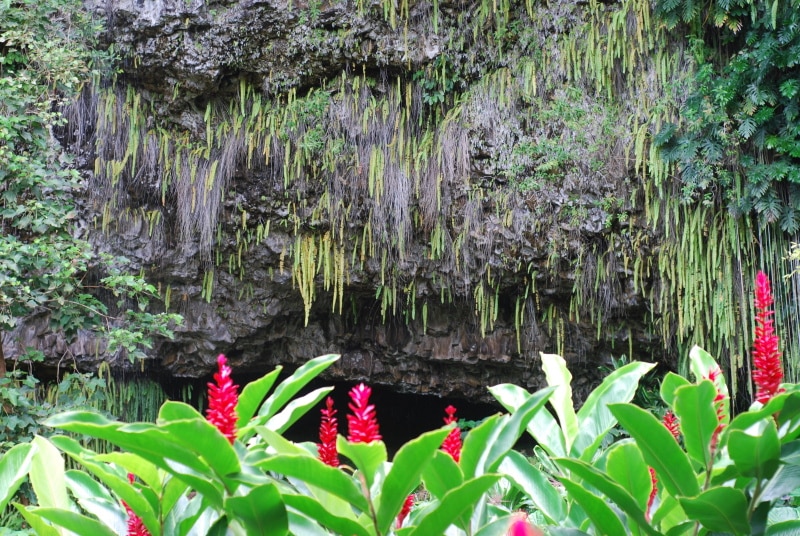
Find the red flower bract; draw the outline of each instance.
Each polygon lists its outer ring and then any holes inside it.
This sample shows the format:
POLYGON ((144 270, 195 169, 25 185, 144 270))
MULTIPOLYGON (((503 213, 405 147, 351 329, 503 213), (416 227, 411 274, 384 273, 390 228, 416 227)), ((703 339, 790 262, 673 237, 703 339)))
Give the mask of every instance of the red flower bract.
POLYGON ((680 436, 679 422, 674 414, 670 409, 665 414, 663 419, 663 423, 665 427, 669 430, 672 436, 677 440, 679 440, 680 436))
POLYGON ((352 401, 348 406, 353 413, 347 415, 349 431, 347 440, 353 443, 369 443, 373 441, 380 441, 382 437, 379 432, 379 427, 375 413, 375 406, 369 404, 369 398, 371 394, 371 388, 361 383, 350 390, 349 394, 352 401))
POLYGON ((218 371, 214 376, 215 383, 208 382, 208 407, 206 415, 208 421, 213 424, 233 445, 236 435, 236 425, 238 418, 236 412, 236 406, 238 402, 238 388, 231 379, 231 369, 227 364, 227 358, 221 353, 217 359, 218 371))
POLYGON ((778 345, 778 338, 774 331, 772 306, 774 302, 769 279, 763 272, 759 271, 755 283, 755 301, 756 316, 755 337, 753 351, 753 366, 752 378, 756 388, 756 400, 764 405, 780 390, 780 384, 783 377, 781 362, 781 355, 778 345))
POLYGON ((318 445, 318 456, 321 461, 326 464, 333 467, 339 467, 339 462, 338 453, 336 445, 336 441, 338 432, 338 422, 335 416, 337 411, 334 407, 334 403, 332 398, 328 397, 326 401, 326 408, 321 410, 322 415, 319 434, 320 442, 318 445))
POLYGON ((655 470, 651 467, 649 467, 649 472, 651 480, 651 491, 648 498, 647 506, 645 512, 645 518, 649 521, 651 517, 652 512, 651 511, 656 498, 658 493, 658 481, 657 476, 655 470))
POLYGON ((410 494, 406 498, 402 507, 396 519, 396 528, 398 529, 402 527, 402 523, 408 515, 414 503, 415 498, 414 494, 410 494))
POLYGON ((722 373, 720 368, 717 366, 710 370, 707 379, 711 381, 714 385, 716 392, 713 402, 717 418, 717 426, 712 435, 710 443, 711 454, 713 458, 716 451, 720 434, 724 427, 724 421, 726 416, 725 407, 725 397, 718 384, 718 380, 722 373))
MULTIPOLYGON (((143 521, 133 511, 128 505, 128 504, 123 501, 123 505, 128 516, 127 527, 127 536, 151 536, 149 532, 144 525, 143 521)), ((128 473, 128 480, 132 485, 134 483, 135 477, 132 473, 128 473)))
MULTIPOLYGON (((460 455, 462 446, 461 433, 460 427, 456 426, 445 439, 440 449, 448 453, 456 462, 460 462, 460 455)), ((455 423, 457 420, 455 416, 457 410, 454 406, 450 405, 445 410, 447 415, 444 419, 445 424, 455 423)))

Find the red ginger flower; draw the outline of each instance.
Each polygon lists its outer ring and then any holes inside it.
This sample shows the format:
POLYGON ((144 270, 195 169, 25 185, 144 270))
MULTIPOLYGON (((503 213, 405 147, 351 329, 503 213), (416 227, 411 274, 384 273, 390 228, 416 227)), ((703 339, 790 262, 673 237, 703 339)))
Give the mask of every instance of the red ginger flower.
POLYGON ((332 467, 337 467, 340 465, 336 443, 338 431, 338 422, 335 416, 337 411, 334 407, 334 403, 332 398, 328 397, 326 401, 326 408, 321 410, 322 415, 319 434, 320 442, 318 445, 318 457, 324 463, 332 467))
POLYGON ((208 400, 209 406, 206 413, 207 419, 213 425, 233 444, 236 436, 236 425, 238 418, 235 410, 238 400, 238 386, 234 384, 231 378, 231 369, 227 364, 227 358, 221 353, 217 359, 219 370, 214 376, 216 384, 208 382, 208 400))
POLYGON ((679 422, 674 414, 670 409, 665 414, 663 418, 663 424, 669 431, 676 440, 679 440, 680 436, 679 422))
POLYGON ((769 279, 763 272, 759 270, 755 283, 755 301, 756 316, 755 337, 753 351, 753 359, 754 369, 752 373, 752 378, 756 388, 756 400, 764 405, 776 394, 781 392, 780 385, 783 375, 781 363, 781 355, 778 345, 778 338, 774 331, 773 318, 774 311, 770 309, 774 302, 769 279))
POLYGON ((398 529, 402 527, 403 522, 408 515, 414 503, 415 498, 414 494, 409 494, 405 500, 400 512, 399 513, 396 520, 396 528, 398 529))
POLYGON ((725 397, 718 384, 718 380, 722 373, 718 366, 710 370, 707 379, 711 381, 715 385, 716 393, 713 403, 715 408, 718 423, 712 435, 710 445, 712 458, 714 456, 718 443, 719 436, 724 427, 724 421, 726 416, 725 409, 725 397))
MULTIPOLYGON (((133 511, 128 505, 128 504, 123 501, 123 505, 128 516, 127 527, 127 536, 151 536, 149 532, 144 525, 143 521, 133 511)), ((133 485, 135 477, 132 473, 128 473, 128 480, 133 485)))
POLYGON ((371 388, 361 383, 351 389, 349 393, 351 401, 348 406, 353 413, 347 415, 349 431, 348 440, 353 443, 369 443, 373 441, 380 441, 382 437, 379 432, 379 427, 375 413, 375 406, 369 404, 369 398, 371 394, 371 388))
POLYGON ((542 532, 531 524, 527 519, 527 514, 524 512, 519 512, 514 515, 514 519, 507 532, 507 536, 543 536, 542 532))
MULTIPOLYGON (((461 433, 460 427, 456 426, 445 439, 441 446, 441 450, 447 453, 458 463, 460 459, 461 450, 462 446, 461 433)), ((444 419, 445 424, 455 423, 457 420, 455 416, 457 410, 454 406, 450 405, 445 410, 447 415, 444 419)))
POLYGON ((657 496, 658 492, 658 481, 655 470, 651 467, 649 467, 649 472, 651 480, 651 491, 649 495, 645 512, 645 517, 648 522, 651 518, 651 510, 657 496))

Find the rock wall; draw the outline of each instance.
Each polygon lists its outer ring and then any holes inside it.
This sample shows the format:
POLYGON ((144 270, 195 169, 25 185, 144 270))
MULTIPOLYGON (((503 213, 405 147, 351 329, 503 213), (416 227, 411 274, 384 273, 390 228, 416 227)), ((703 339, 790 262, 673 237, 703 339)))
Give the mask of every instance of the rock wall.
MULTIPOLYGON (((665 351, 654 290, 658 285, 653 270, 660 235, 647 212, 653 194, 647 148, 655 119, 650 109, 670 80, 659 54, 681 55, 657 37, 648 2, 383 2, 248 0, 109 0, 88 6, 108 19, 107 41, 121 53, 121 74, 86 90, 84 98, 64 111, 71 122, 61 137, 66 147, 79 154, 87 184, 82 231, 100 248, 129 258, 162 292, 168 308, 185 315, 174 341, 160 341, 145 366, 161 374, 196 377, 209 374, 219 351, 228 354, 236 371, 255 374, 330 352, 343 354, 328 378, 388 385, 399 391, 487 399, 486 386, 510 381, 535 390, 543 384, 538 352, 562 352, 576 375, 578 397, 598 380, 598 367, 623 354, 640 359, 674 358, 665 351)), ((85 334, 70 347, 44 335, 35 318, 6 339, 8 357, 29 345, 39 346, 54 360, 69 351, 87 368, 105 359, 127 367, 125 356, 108 356, 85 334)))

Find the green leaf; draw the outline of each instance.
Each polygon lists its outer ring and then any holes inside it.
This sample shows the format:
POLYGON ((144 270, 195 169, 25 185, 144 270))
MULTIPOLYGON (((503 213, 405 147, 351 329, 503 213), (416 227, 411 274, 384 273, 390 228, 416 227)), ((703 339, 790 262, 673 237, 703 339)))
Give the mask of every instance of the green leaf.
POLYGON ((691 497, 698 495, 700 491, 696 475, 693 470, 689 459, 677 443, 675 439, 661 422, 648 412, 631 404, 613 404, 609 408, 625 429, 636 441, 646 463, 655 469, 659 481, 670 494, 691 497))
POLYGON ((283 366, 278 366, 271 372, 257 380, 251 382, 246 385, 239 396, 236 408, 236 413, 238 417, 236 429, 241 438, 242 430, 250 421, 255 414, 265 397, 273 385, 282 370, 283 366))
POLYGON ((285 536, 288 532, 288 520, 285 506, 280 493, 274 483, 269 483, 258 486, 248 491, 246 495, 230 497, 225 501, 225 508, 229 513, 231 519, 235 520, 245 529, 247 534, 255 534, 269 536, 285 536))
POLYGON ((82 471, 70 470, 65 474, 67 486, 84 511, 105 522, 113 530, 120 530, 126 526, 127 515, 117 500, 112 497, 108 490, 88 474, 82 471))
POLYGON ((263 417, 270 418, 278 412, 287 402, 309 382, 315 378, 332 364, 340 358, 339 354, 328 354, 312 359, 300 367, 288 378, 279 384, 271 396, 263 403, 258 412, 258 416, 263 417))
POLYGON ((519 452, 512 450, 505 457, 499 467, 500 472, 526 494, 533 504, 548 520, 551 524, 558 525, 562 524, 566 518, 566 505, 564 500, 545 474, 529 463, 525 457, 519 452))
POLYGON ((440 499, 450 490, 461 485, 464 481, 464 477, 460 467, 449 454, 439 450, 434 453, 431 463, 427 464, 423 470, 421 477, 427 491, 436 499, 440 499))
MULTIPOLYGON (((596 489, 607 497, 632 520, 637 523, 640 529, 649 535, 659 535, 658 531, 654 530, 647 521, 644 510, 638 503, 636 499, 621 486, 609 477, 583 461, 569 458, 562 458, 553 460, 572 474, 596 489)), ((594 503, 594 494, 585 505, 579 499, 578 501, 599 529, 599 526, 589 512, 589 508, 596 509, 597 507, 594 503)), ((598 512, 602 514, 602 509, 598 512)))
POLYGON ((780 459, 782 463, 793 465, 800 465, 800 440, 796 440, 781 446, 781 452, 780 459))
MULTIPOLYGON (((547 411, 541 411, 536 413, 526 429, 540 446, 551 456, 565 456, 567 452, 563 433, 556 419, 547 411)), ((518 410, 531 395, 528 391, 514 384, 500 384, 489 388, 490 392, 506 410, 512 413, 518 410)))
POLYGON ((634 396, 641 378, 656 365, 650 363, 632 362, 614 371, 605 378, 600 385, 591 392, 577 414, 579 428, 571 450, 571 456, 591 460, 606 434, 618 423, 608 408, 608 404, 629 402, 634 396))
POLYGON ((353 443, 346 440, 342 435, 337 436, 337 449, 340 454, 350 459, 365 479, 368 487, 371 487, 378 468, 382 466, 387 460, 387 453, 385 445, 382 441, 373 441, 369 443, 353 443))
POLYGON ((427 536, 445 534, 446 529, 465 514, 472 512, 476 504, 487 490, 499 480, 500 475, 488 474, 467 481, 460 486, 449 491, 434 508, 425 512, 425 516, 417 520, 417 524, 412 530, 408 532, 408 536, 427 536))
POLYGON ((159 421, 162 421, 164 415, 182 415, 181 420, 167 420, 159 423, 159 427, 170 435, 168 439, 174 443, 183 445, 187 449, 203 459, 220 477, 237 473, 242 469, 237 454, 229 441, 219 430, 192 407, 180 402, 169 401, 164 403, 159 414, 159 421))
POLYGON ((542 366, 548 385, 557 388, 549 400, 555 412, 562 429, 565 440, 566 449, 570 450, 574 440, 578 433, 578 419, 573 407, 571 383, 572 376, 566 365, 565 361, 560 355, 540 353, 542 361, 542 366))
POLYGON ((467 478, 475 476, 479 476, 478 468, 481 460, 485 460, 486 454, 486 446, 492 444, 498 435, 503 424, 508 421, 510 417, 498 414, 487 418, 477 426, 469 431, 464 439, 462 447, 460 462, 459 464, 464 475, 467 478))
POLYGON ((407 497, 420 483, 423 470, 431 461, 433 457, 452 428, 443 428, 422 435, 403 445, 394 457, 392 465, 383 482, 380 494, 377 499, 377 526, 380 533, 387 534, 400 511, 407 497))
POLYGON ((317 459, 306 455, 285 455, 281 454, 270 457, 255 464, 265 471, 271 471, 301 480, 309 485, 317 487, 343 499, 363 512, 367 512, 369 508, 368 503, 361 490, 349 476, 339 469, 328 466, 317 459))
POLYGON ((81 514, 64 509, 43 507, 29 508, 32 512, 56 525, 79 535, 106 536, 117 536, 116 532, 100 521, 93 519, 81 514))
MULTIPOLYGON (((282 433, 292 425, 310 409, 317 405, 318 402, 333 390, 333 387, 323 387, 315 390, 299 398, 295 399, 288 403, 284 409, 266 422, 266 427, 280 433, 282 433)), ((254 423, 258 423, 261 418, 253 420, 254 423)))
POLYGON ((675 394, 678 388, 691 384, 688 380, 683 377, 672 372, 668 372, 662 381, 660 389, 660 394, 662 399, 669 408, 674 408, 674 404, 675 394))
POLYGON ((639 449, 634 443, 624 440, 614 444, 608 449, 606 459, 606 471, 609 477, 622 486, 636 501, 640 509, 645 510, 652 487, 652 482, 648 468, 639 449))
POLYGON ((33 440, 34 451, 31 463, 29 476, 40 506, 48 508, 69 509, 69 503, 66 488, 64 460, 57 448, 49 440, 37 435, 33 440))
POLYGON ((336 534, 343 534, 359 536, 370 536, 369 531, 356 521, 348 517, 341 517, 346 512, 338 511, 334 514, 329 511, 313 498, 305 495, 284 494, 283 498, 287 506, 301 512, 321 525, 330 529, 336 534))
POLYGON ((742 475, 759 479, 770 478, 776 471, 780 462, 781 448, 777 433, 777 428, 773 419, 764 421, 765 425, 758 435, 752 435, 740 430, 734 430, 729 434, 727 446, 729 455, 742 475))
POLYGON ((689 385, 681 387, 676 391, 674 411, 679 420, 681 430, 684 439, 684 443, 687 453, 704 467, 709 467, 711 462, 710 441, 719 423, 714 405, 714 399, 716 395, 716 388, 710 380, 702 380, 696 385, 689 385))
MULTIPOLYGON (((588 491, 583 485, 566 478, 559 479, 564 486, 568 494, 584 511, 595 527, 598 534, 611 535, 621 535, 626 534, 626 530, 622 522, 619 518, 603 499, 588 491)), ((574 460, 578 463, 584 463, 577 460, 574 460)))
POLYGON ((15 502, 12 504, 19 512, 37 536, 60 536, 61 532, 34 511, 37 507, 24 506, 15 502))
POLYGON ((22 483, 26 479, 34 453, 33 445, 29 443, 22 443, 14 446, 6 452, 0 460, 0 511, 3 511, 22 483))
POLYGON ((768 482, 763 491, 760 497, 761 501, 769 501, 777 499, 789 494, 800 487, 800 466, 794 465, 780 465, 777 471, 768 482))
POLYGON ((544 406, 557 389, 549 387, 538 391, 529 398, 512 414, 511 418, 503 421, 494 440, 488 443, 489 447, 484 449, 485 459, 483 468, 478 467, 476 471, 487 472, 495 472, 504 455, 512 449, 536 414, 545 411, 544 406))
POLYGON ((788 520, 776 523, 768 527, 766 531, 766 536, 797 536, 800 532, 800 520, 794 519, 796 520, 788 520))
POLYGON ((744 494, 740 489, 725 487, 716 487, 705 491, 695 498, 683 497, 679 498, 680 503, 689 519, 700 521, 702 526, 711 531, 738 534, 750 534, 750 525, 747 518, 748 502, 744 494))
MULTIPOLYGON (((695 344, 690 351, 689 360, 690 358, 690 370, 694 375, 697 383, 704 379, 710 379, 711 372, 714 370, 721 370, 717 362, 710 354, 700 347, 695 344)), ((720 374, 717 381, 719 392, 727 398, 729 394, 724 375, 720 374)))

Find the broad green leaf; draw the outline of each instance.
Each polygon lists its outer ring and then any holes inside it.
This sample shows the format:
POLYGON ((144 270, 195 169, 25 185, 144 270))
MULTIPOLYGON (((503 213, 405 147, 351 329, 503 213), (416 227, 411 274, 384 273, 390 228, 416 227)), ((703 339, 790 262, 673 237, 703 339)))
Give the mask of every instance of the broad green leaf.
POLYGON ((800 532, 800 520, 794 519, 796 520, 788 520, 776 523, 768 527, 766 531, 766 536, 797 536, 800 532))
MULTIPOLYGON (((317 389, 301 397, 295 399, 288 403, 284 409, 275 415, 266 422, 265 426, 279 433, 283 433, 286 430, 308 411, 333 390, 333 387, 326 387, 317 389)), ((258 422, 261 418, 254 420, 254 423, 258 422)))
POLYGON ((739 489, 727 487, 714 487, 693 498, 687 497, 679 498, 683 510, 690 519, 699 521, 703 527, 711 531, 747 535, 751 534, 749 522, 747 518, 748 508, 748 502, 743 492, 739 489))
MULTIPOLYGON (((658 531, 654 530, 647 521, 644 509, 640 506, 635 498, 616 482, 587 463, 580 460, 568 458, 554 459, 554 461, 571 473, 572 477, 576 476, 602 493, 609 499, 632 520, 637 523, 642 532, 652 535, 659 535, 658 531)), ((590 512, 590 508, 602 515, 602 509, 595 510, 594 494, 587 502, 578 501, 599 529, 597 522, 590 512)), ((615 513, 614 517, 618 519, 615 513)))
MULTIPOLYGON (((536 413, 527 427, 527 431, 550 456, 566 456, 567 451, 563 433, 556 419, 547 411, 541 411, 536 413)), ((489 388, 490 392, 507 411, 514 414, 531 395, 528 391, 514 384, 500 384, 489 388)))
MULTIPOLYGON (((214 425, 210 423, 192 408, 196 414, 196 418, 171 421, 160 425, 160 428, 169 434, 168 440, 174 443, 183 445, 186 449, 204 460, 213 471, 221 477, 239 472, 241 467, 237 454, 229 441, 214 425)), ((175 404, 184 404, 177 402, 166 402, 164 406, 175 404)))
POLYGON ((538 391, 529 398, 512 414, 510 419, 504 420, 495 439, 483 450, 486 454, 484 465, 482 472, 494 472, 505 454, 511 450, 523 433, 536 414, 545 410, 544 406, 556 390, 553 386, 538 391))
POLYGON ((257 380, 250 382, 245 386, 240 394, 237 402, 236 411, 238 418, 236 427, 240 439, 242 435, 242 430, 250 421, 256 412, 282 370, 283 366, 277 366, 274 370, 257 380))
MULTIPOLYGON (((330 536, 330 532, 325 529, 312 517, 302 512, 294 510, 288 510, 289 533, 293 535, 314 536, 330 536)), ((357 536, 362 536, 355 532, 341 534, 351 534, 357 536)))
POLYGON ((63 509, 69 509, 69 501, 66 488, 64 460, 57 448, 48 440, 40 436, 35 436, 32 442, 34 450, 31 462, 29 477, 40 507, 63 509))
POLYGON ((330 529, 336 534, 344 534, 358 536, 370 536, 370 532, 354 519, 341 516, 347 512, 339 511, 332 513, 311 497, 303 495, 284 494, 283 498, 287 506, 301 512, 321 525, 330 529))
POLYGON ((780 458, 782 463, 793 465, 800 465, 800 439, 781 445, 781 454, 780 458))
POLYGON ((368 487, 371 487, 376 473, 379 467, 383 465, 387 460, 387 453, 385 445, 382 441, 373 441, 369 443, 353 443, 346 440, 343 436, 339 435, 337 438, 337 449, 340 454, 348 458, 355 466, 365 479, 368 487))
POLYGON ((606 463, 606 471, 608 476, 624 488, 635 500, 641 510, 645 510, 652 487, 652 482, 648 468, 638 447, 633 443, 620 441, 611 446, 607 452, 606 463))
POLYGON ((103 523, 99 521, 81 514, 60 508, 38 507, 29 509, 34 513, 42 518, 47 520, 57 526, 65 529, 79 535, 106 536, 117 536, 116 532, 103 523))
POLYGON ((780 465, 778 469, 773 476, 769 480, 760 497, 761 501, 770 501, 787 495, 799 488, 800 488, 800 466, 794 465, 780 465))
POLYGON ((279 454, 292 454, 309 456, 314 457, 308 451, 297 444, 284 438, 281 434, 273 430, 267 428, 263 426, 260 426, 255 428, 256 433, 263 438, 266 443, 279 454))
POLYGON ((328 466, 317 459, 309 456, 299 455, 275 455, 260 462, 256 465, 266 471, 271 471, 291 477, 300 479, 310 485, 315 486, 343 499, 365 513, 370 507, 360 488, 352 479, 340 469, 328 466))
POLYGON ((258 416, 263 417, 270 418, 278 412, 287 402, 309 382, 315 378, 337 360, 341 357, 337 354, 328 354, 312 359, 300 367, 288 378, 281 382, 269 398, 263 403, 258 411, 258 416))
POLYGON ((285 536, 288 532, 288 522, 286 510, 281 495, 274 483, 269 483, 250 489, 245 496, 228 497, 225 503, 225 508, 231 518, 235 520, 245 529, 247 534, 255 534, 267 536, 285 536))
POLYGON ((770 478, 776 471, 780 462, 781 448, 775 423, 772 419, 765 421, 764 428, 759 435, 751 435, 741 430, 734 430, 729 434, 727 446, 729 455, 742 475, 759 479, 770 478))
POLYGON ((83 411, 72 411, 59 414, 46 420, 45 423, 50 426, 106 440, 149 461, 158 467, 174 475, 205 496, 218 508, 222 508, 222 483, 215 480, 213 471, 202 459, 187 450, 183 444, 176 443, 168 432, 148 423, 136 423, 123 426, 116 422, 110 421, 100 414, 83 411))
POLYGON ((662 399, 669 408, 674 408, 674 404, 675 394, 678 388, 692 384, 685 378, 672 372, 668 372, 661 382, 660 393, 662 399))
POLYGON ((509 514, 498 517, 492 517, 490 522, 480 528, 473 536, 507 536, 509 528, 515 519, 515 514, 509 514))
MULTIPOLYGON (((711 372, 716 369, 721 370, 717 362, 708 352, 696 345, 690 350, 689 360, 690 358, 690 371, 694 374, 697 383, 704 379, 710 379, 711 372)), ((716 382, 719 392, 728 399, 729 393, 724 375, 720 373, 716 382)), ((725 414, 730 414, 727 410, 725 414)))
POLYGON ((716 395, 716 388, 710 380, 703 380, 695 385, 687 385, 676 390, 674 411, 679 421, 687 453, 704 467, 709 467, 711 460, 710 441, 719 423, 714 406, 714 399, 716 395))
POLYGON ((88 474, 82 471, 70 470, 65 474, 67 486, 83 510, 99 519, 103 520, 113 531, 124 532, 127 521, 127 515, 117 500, 113 498, 106 488, 88 474))
POLYGON ((63 532, 55 527, 34 511, 37 507, 25 506, 15 502, 11 504, 19 511, 29 526, 37 536, 60 536, 63 532))
POLYGON ((436 451, 432 459, 431 463, 427 464, 423 470, 421 477, 427 491, 436 499, 440 499, 450 490, 463 484, 464 477, 460 467, 453 459, 450 455, 442 451, 436 451))
POLYGON ((0 511, 3 511, 22 483, 26 479, 34 452, 34 446, 30 443, 22 443, 16 445, 7 451, 0 460, 0 511))
POLYGON ((549 386, 557 388, 550 398, 550 402, 558 418, 565 440, 566 449, 571 450, 572 445, 578 433, 578 419, 574 410, 571 385, 572 376, 563 357, 556 354, 550 354, 540 353, 542 361, 542 368, 549 386))
MULTIPOLYGON (((626 530, 621 520, 604 500, 590 492, 583 485, 566 478, 561 478, 560 481, 565 488, 570 498, 579 504, 582 508, 595 527, 598 534, 611 535, 621 535, 626 534, 626 530)), ((577 464, 582 462, 575 460, 577 464)))
POLYGON ((496 439, 500 432, 501 427, 509 420, 510 416, 497 414, 488 418, 467 433, 463 442, 460 461, 460 466, 465 478, 469 478, 475 476, 480 476, 478 469, 480 462, 486 458, 486 446, 492 444, 496 439))
POLYGON ((460 487, 455 488, 445 495, 435 507, 427 511, 425 516, 418 520, 415 527, 406 534, 410 536, 428 536, 445 534, 446 529, 464 515, 474 510, 476 504, 487 490, 499 480, 500 475, 488 474, 466 481, 460 487))
POLYGON ((670 494, 691 497, 698 495, 700 491, 696 475, 693 470, 689 459, 677 443, 675 439, 662 423, 647 411, 630 404, 613 404, 609 408, 621 424, 635 440, 642 453, 645 463, 654 468, 659 481, 670 494))
POLYGON ((501 473, 510 480, 528 496, 538 510, 554 525, 562 524, 566 517, 566 507, 565 502, 558 490, 553 486, 548 477, 527 461, 523 455, 516 451, 512 450, 505 457, 499 467, 501 473))
POLYGON ((377 498, 377 525, 379 532, 386 535, 401 509, 407 497, 420 483, 423 470, 431 461, 433 457, 452 428, 445 428, 423 434, 403 445, 394 457, 392 465, 382 484, 380 494, 377 498))
POLYGON ((591 392, 577 414, 579 428, 571 449, 571 455, 589 461, 593 458, 596 451, 606 434, 616 425, 617 421, 608 409, 608 404, 629 402, 634 396, 641 377, 651 370, 655 365, 649 363, 633 362, 623 366, 609 374, 598 387, 591 392))

